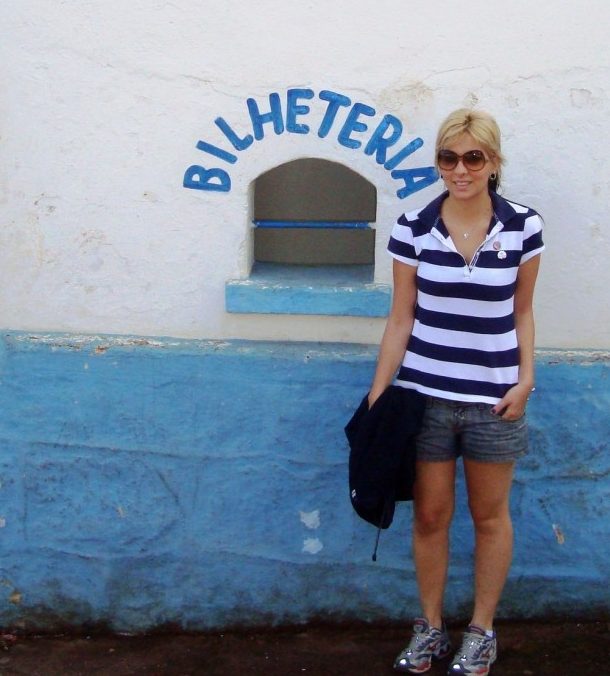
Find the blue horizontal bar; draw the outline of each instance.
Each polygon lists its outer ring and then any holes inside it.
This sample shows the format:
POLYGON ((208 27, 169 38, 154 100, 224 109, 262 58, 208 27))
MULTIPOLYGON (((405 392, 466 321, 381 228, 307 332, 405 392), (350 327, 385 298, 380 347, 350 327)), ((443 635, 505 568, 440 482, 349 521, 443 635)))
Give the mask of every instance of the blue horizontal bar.
POLYGON ((390 309, 391 286, 383 284, 376 284, 371 281, 372 266, 337 266, 321 267, 258 265, 249 279, 228 280, 225 287, 226 310, 230 313, 355 316, 364 317, 386 317, 390 309))
POLYGON ((351 229, 362 229, 370 227, 369 222, 343 221, 334 221, 330 222, 318 221, 287 221, 265 220, 253 220, 255 226, 263 228, 302 228, 351 229))

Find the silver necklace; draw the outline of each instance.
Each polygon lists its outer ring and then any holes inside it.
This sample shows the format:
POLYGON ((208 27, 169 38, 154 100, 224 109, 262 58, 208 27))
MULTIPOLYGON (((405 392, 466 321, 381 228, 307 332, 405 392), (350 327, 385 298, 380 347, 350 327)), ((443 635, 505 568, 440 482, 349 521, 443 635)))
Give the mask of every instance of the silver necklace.
MULTIPOLYGON (((476 227, 476 226, 472 228, 469 231, 462 233, 462 237, 466 240, 468 239, 476 227)), ((489 223, 489 218, 488 221, 489 223)), ((490 217, 491 219, 491 216, 490 217)))
MULTIPOLYGON (((478 225, 474 225, 467 231, 462 233, 462 236, 464 240, 468 240, 471 235, 478 227, 478 225)), ((493 214, 493 208, 492 206, 491 213, 487 219, 488 224, 493 214)))

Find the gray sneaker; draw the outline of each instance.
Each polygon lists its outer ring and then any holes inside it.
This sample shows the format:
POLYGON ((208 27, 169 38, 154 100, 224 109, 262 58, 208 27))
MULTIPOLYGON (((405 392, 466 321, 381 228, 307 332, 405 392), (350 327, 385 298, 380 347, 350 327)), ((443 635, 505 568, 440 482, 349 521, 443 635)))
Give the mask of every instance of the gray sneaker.
POLYGON ((485 676, 489 673, 491 666, 495 661, 497 657, 497 640, 494 631, 494 636, 490 637, 480 628, 474 625, 470 625, 464 635, 461 647, 457 652, 447 672, 448 676, 457 675, 485 676))
POLYGON ((432 659, 441 659, 447 656, 451 650, 451 644, 444 623, 441 630, 431 627, 425 618, 417 618, 413 626, 413 635, 409 644, 397 657, 394 663, 394 669, 397 671, 417 674, 427 672, 431 667, 432 659))

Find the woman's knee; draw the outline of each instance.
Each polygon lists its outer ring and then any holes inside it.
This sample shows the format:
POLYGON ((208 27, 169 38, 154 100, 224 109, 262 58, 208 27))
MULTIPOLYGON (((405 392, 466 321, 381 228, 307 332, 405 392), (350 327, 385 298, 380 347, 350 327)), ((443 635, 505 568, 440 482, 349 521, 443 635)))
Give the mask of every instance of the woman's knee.
POLYGON ((471 507, 471 514, 475 530, 478 535, 493 535, 507 532, 512 530, 512 520, 508 509, 488 512, 473 510, 471 507))
POLYGON ((426 535, 435 534, 448 531, 451 523, 453 512, 453 507, 448 505, 442 505, 444 506, 416 507, 415 511, 414 528, 418 535, 426 535))

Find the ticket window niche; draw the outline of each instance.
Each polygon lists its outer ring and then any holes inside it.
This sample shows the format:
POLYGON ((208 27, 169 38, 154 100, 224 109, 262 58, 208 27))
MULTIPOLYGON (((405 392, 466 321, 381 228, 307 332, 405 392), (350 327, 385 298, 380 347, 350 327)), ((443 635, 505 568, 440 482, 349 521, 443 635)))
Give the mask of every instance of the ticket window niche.
POLYGON ((391 294, 390 286, 374 283, 375 231, 370 225, 376 221, 377 194, 375 186, 354 171, 336 162, 314 158, 303 158, 280 165, 259 176, 254 182, 252 194, 252 215, 253 265, 249 277, 244 280, 230 280, 226 286, 226 308, 229 313, 307 314, 382 317, 388 313, 391 294))
POLYGON ((332 276, 372 281, 374 272, 375 248, 375 231, 369 225, 376 220, 376 189, 371 183, 352 170, 338 163, 320 159, 307 158, 295 160, 279 166, 258 177, 254 185, 253 223, 254 253, 254 274, 276 271, 291 276, 298 274, 319 278, 326 273, 332 276))

